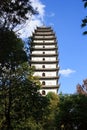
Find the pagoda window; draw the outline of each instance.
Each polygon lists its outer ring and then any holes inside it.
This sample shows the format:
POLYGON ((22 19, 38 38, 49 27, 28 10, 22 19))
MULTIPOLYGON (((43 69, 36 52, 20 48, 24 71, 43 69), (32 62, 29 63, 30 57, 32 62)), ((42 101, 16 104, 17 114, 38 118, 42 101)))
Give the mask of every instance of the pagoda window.
POLYGON ((45 58, 43 58, 43 61, 45 61, 45 58))
POLYGON ((42 85, 45 85, 45 81, 44 82, 43 80, 42 85))
POLYGON ((42 53, 45 54, 45 52, 42 53))
POLYGON ((42 73, 42 76, 45 76, 45 73, 42 73))
POLYGON ((45 48, 45 46, 42 47, 45 48))
POLYGON ((46 95, 46 93, 44 89, 42 92, 42 95, 46 95))
POLYGON ((43 65, 42 68, 45 68, 45 65, 43 65))

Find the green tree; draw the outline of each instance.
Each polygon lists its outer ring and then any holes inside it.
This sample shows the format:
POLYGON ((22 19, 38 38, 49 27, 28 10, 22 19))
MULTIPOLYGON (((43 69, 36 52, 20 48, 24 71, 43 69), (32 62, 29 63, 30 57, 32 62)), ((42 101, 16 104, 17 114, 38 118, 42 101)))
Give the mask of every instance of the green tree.
POLYGON ((1 101, 4 103, 4 108, 3 108, 5 115, 7 126, 9 130, 10 124, 10 116, 11 100, 11 93, 13 81, 17 67, 25 61, 27 61, 27 57, 25 51, 23 49, 23 41, 22 43, 21 39, 17 38, 17 37, 14 33, 14 32, 6 30, 7 31, 0 31, 0 37, 1 35, 0 40, 0 84, 1 96, 1 100, 2 98, 5 100, 1 101))
POLYGON ((47 112, 48 110, 48 116, 47 114, 46 121, 44 127, 44 129, 50 130, 54 130, 55 128, 55 119, 57 108, 59 102, 59 98, 58 95, 52 92, 49 92, 46 97, 47 97, 49 101, 48 108, 47 112))
MULTIPOLYGON (((16 130, 21 129, 26 128, 26 129, 30 127, 28 124, 30 119, 34 119, 32 120, 37 123, 37 119, 40 118, 40 119, 42 118, 42 114, 41 115, 38 113, 42 113, 43 111, 46 106, 45 106, 43 107, 42 103, 43 103, 43 99, 41 95, 40 95, 38 91, 40 86, 38 82, 35 82, 29 79, 28 80, 28 75, 31 74, 30 69, 28 64, 23 63, 23 64, 18 67, 15 71, 15 73, 10 74, 10 72, 8 72, 5 80, 4 81, 5 84, 0 85, 0 93, 1 111, 0 109, 1 124, 0 129, 4 130, 5 129, 7 130, 18 129, 16 130), (39 116, 34 116, 37 114, 39 116), (8 75, 8 79, 7 77, 8 75), (8 85, 7 83, 8 81, 8 85), (42 106, 43 108, 42 110, 42 106)), ((3 81, 2 82, 3 84, 3 81)))
POLYGON ((0 129, 3 130, 13 130, 26 129, 31 130, 38 128, 38 129, 42 129, 42 122, 46 115, 46 108, 48 104, 48 101, 46 97, 42 97, 39 92, 40 86, 40 84, 36 77, 33 77, 33 69, 35 68, 30 68, 30 67, 27 61, 27 57, 25 52, 23 49, 23 42, 11 31, 6 31, 8 30, 4 31, 1 40, 2 49, 0 53, 1 54, 0 57, 0 105, 1 103, 0 110, 0 129), (7 40, 8 38, 8 42, 7 40), (32 126, 31 124, 32 122, 32 126), (34 126, 33 124, 34 122, 34 126))
POLYGON ((8 71, 5 72, 6 77, 4 77, 4 81, 2 79, 2 84, 0 86, 0 105, 1 103, 0 110, 0 129, 3 130, 15 130, 28 129, 32 130, 37 128, 39 129, 44 126, 42 124, 44 120, 45 119, 48 102, 47 98, 42 96, 39 92, 40 87, 40 83, 37 80, 35 76, 35 80, 34 77, 32 75, 32 70, 27 63, 23 63, 15 69, 11 76, 10 71, 6 72, 8 71), (29 78, 31 75, 33 78, 29 78), (4 82, 4 85, 3 83, 4 82))
POLYGON ((73 130, 85 130, 87 127, 87 111, 86 113, 87 109, 87 97, 83 95, 62 95, 64 96, 60 96, 60 100, 58 106, 58 110, 56 114, 57 114, 56 117, 56 128, 59 130, 70 130, 68 129, 73 130))
MULTIPOLYGON (((82 22, 81 27, 86 27, 87 25, 87 15, 83 20, 82 18, 82 22)), ((87 0, 83 0, 84 4, 84 8, 87 8, 87 0)), ((84 31, 83 34, 85 35, 86 34, 87 36, 87 31, 84 31)))
POLYGON ((12 31, 7 30, 5 31, 0 31, 0 63, 2 67, 5 66, 5 67, 13 69, 17 66, 23 62, 28 60, 25 52, 23 48, 24 48, 24 44, 20 38, 18 38, 16 34, 12 31))
POLYGON ((37 13, 32 6, 30 0, 0 0, 0 29, 1 27, 3 31, 3 29, 8 29, 12 30, 19 24, 20 24, 24 23, 27 19, 31 17, 31 15, 37 13))

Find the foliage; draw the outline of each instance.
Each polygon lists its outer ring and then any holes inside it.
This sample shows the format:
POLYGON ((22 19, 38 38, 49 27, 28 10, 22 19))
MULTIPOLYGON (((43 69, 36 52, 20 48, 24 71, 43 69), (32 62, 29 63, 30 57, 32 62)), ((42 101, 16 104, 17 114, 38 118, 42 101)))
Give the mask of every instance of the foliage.
POLYGON ((37 13, 31 5, 31 4, 30 0, 0 0, 0 28, 4 29, 8 29, 13 30, 18 24, 22 24, 23 23, 33 14, 37 13))
POLYGON ((24 44, 20 38, 17 38, 16 34, 12 31, 7 30, 5 31, 0 31, 0 62, 3 67, 5 65, 7 67, 13 67, 13 68, 18 65, 25 61, 27 61, 27 57, 25 52, 23 48, 24 46, 24 44))
POLYGON ((46 122, 44 126, 44 129, 51 130, 55 129, 55 118, 57 110, 57 108, 59 101, 58 95, 52 92, 49 92, 46 97, 49 99, 48 112, 49 112, 47 117, 46 118, 46 122))
POLYGON ((66 130, 86 130, 87 126, 87 97, 83 95, 63 95, 65 96, 60 96, 60 101, 58 105, 59 110, 57 111, 56 120, 56 128, 59 130, 63 129, 66 130))
POLYGON ((14 32, 5 30, 7 31, 3 31, 2 37, 0 37, 0 51, 0 96, 0 129, 3 130, 8 130, 31 129, 29 130, 34 129, 41 127, 42 120, 45 118, 46 114, 46 109, 48 102, 47 98, 46 97, 42 97, 39 92, 40 87, 40 83, 38 82, 37 78, 32 76, 33 74, 33 69, 35 68, 30 68, 30 67, 27 61, 27 57, 25 52, 23 49, 23 44, 21 40, 14 34, 14 32), (30 121, 33 124, 31 125, 30 126, 30 121))
MULTIPOLYGON (((8 130, 17 129, 29 128, 30 126, 29 122, 32 117, 32 122, 33 120, 36 124, 37 126, 38 122, 42 121, 42 118, 44 114, 46 105, 47 105, 47 102, 46 98, 41 96, 38 91, 39 89, 39 85, 35 82, 34 82, 29 79, 28 80, 29 70, 30 69, 27 64, 24 63, 24 64, 18 67, 15 71, 16 72, 11 74, 13 75, 14 73, 14 77, 9 74, 11 73, 7 73, 6 79, 4 79, 4 87, 3 84, 3 80, 2 83, 0 86, 0 100, 1 104, 0 111, 1 122, 0 129, 4 129, 8 130), (7 84, 8 80, 10 82, 7 84), (9 77, 7 80, 7 76, 9 77)), ((32 127, 34 127, 33 125, 32 127)))
POLYGON ((83 84, 82 85, 78 84, 77 87, 77 92, 80 94, 86 95, 87 97, 87 79, 85 79, 84 81, 83 79, 83 84))
MULTIPOLYGON (((87 25, 87 15, 83 20, 82 18, 82 22, 81 27, 86 27, 87 25)), ((87 0, 83 0, 84 4, 84 8, 87 8, 87 0)), ((86 34, 87 36, 87 31, 84 31, 83 34, 85 35, 86 34)))

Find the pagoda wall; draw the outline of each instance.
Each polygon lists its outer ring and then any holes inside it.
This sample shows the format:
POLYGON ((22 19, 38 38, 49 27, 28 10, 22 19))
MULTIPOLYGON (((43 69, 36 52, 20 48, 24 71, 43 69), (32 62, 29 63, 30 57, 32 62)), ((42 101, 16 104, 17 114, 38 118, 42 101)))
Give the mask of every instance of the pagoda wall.
MULTIPOLYGON (((43 48, 44 45, 37 45, 35 44, 34 48, 43 48)), ((45 48, 54 48, 56 46, 54 45, 46 45, 45 48)))
POLYGON ((34 40, 33 43, 54 43, 56 41, 54 40, 43 40, 45 41, 41 40, 34 40))
MULTIPOLYGON (((58 72, 53 71, 55 72, 45 72, 45 74, 46 75, 42 77, 44 77, 49 77, 47 76, 51 77, 49 76, 53 77, 52 76, 56 77, 57 73, 58 72)), ((36 72, 35 71, 34 76, 40 76, 41 78, 42 76, 42 72, 43 74, 44 72, 44 71, 40 72, 36 72)))
MULTIPOLYGON (((53 89, 49 88, 51 89, 46 89, 45 93, 46 95, 50 92, 57 93, 57 89, 53 89)), ((45 90, 45 89, 41 89, 40 92, 41 93, 43 93, 41 92, 45 90)))
MULTIPOLYGON (((47 54, 56 54, 56 51, 54 50, 52 51, 44 51, 46 55, 47 54)), ((34 50, 36 51, 32 51, 32 54, 43 54, 43 51, 38 51, 34 50)))
MULTIPOLYGON (((50 64, 52 65, 48 64, 44 64, 45 66, 45 68, 51 68, 49 69, 53 68, 57 68, 57 65, 55 64, 50 64)), ((42 64, 33 64, 31 65, 36 67, 34 68, 42 68, 42 64)))
MULTIPOLYGON (((51 80, 47 80, 45 83, 45 85, 50 85, 48 86, 56 85, 57 84, 57 80, 55 79, 51 80)), ((40 80, 41 84, 43 84, 41 83, 45 80, 40 80)))
MULTIPOLYGON (((45 61, 56 61, 56 57, 44 57, 45 61)), ((31 60, 34 61, 43 61, 43 57, 39 57, 35 58, 37 57, 32 57, 31 60)))

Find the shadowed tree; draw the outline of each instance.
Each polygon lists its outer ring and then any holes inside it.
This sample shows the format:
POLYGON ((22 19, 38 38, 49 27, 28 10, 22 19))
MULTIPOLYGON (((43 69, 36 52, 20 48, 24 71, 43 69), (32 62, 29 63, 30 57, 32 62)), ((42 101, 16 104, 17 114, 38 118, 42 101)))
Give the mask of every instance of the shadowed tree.
MULTIPOLYGON (((81 27, 87 27, 87 15, 83 20, 82 18, 82 22, 81 27)), ((87 8, 87 0, 83 0, 84 4, 84 8, 87 8)), ((85 35, 86 34, 87 36, 87 31, 84 31, 83 34, 85 35)))
POLYGON ((16 26, 20 24, 25 23, 26 20, 30 18, 32 14, 36 14, 37 12, 32 6, 30 0, 0 0, 0 29, 1 27, 3 31, 3 29, 8 29, 13 30, 16 26))
MULTIPOLYGON (((31 129, 31 124, 30 126, 29 121, 34 122, 34 125, 35 123, 37 128, 39 123, 40 125, 42 121, 46 114, 45 115, 46 111, 45 107, 46 109, 48 102, 49 101, 45 98, 47 97, 42 97, 39 92, 40 84, 37 79, 37 78, 32 76, 33 74, 33 70, 30 68, 28 63, 27 62, 27 56, 23 48, 23 42, 11 31, 7 31, 7 30, 3 32, 3 37, 5 38, 2 38, 0 43, 2 47, 0 53, 0 105, 1 103, 0 110, 0 129, 3 130, 8 130, 31 129)), ((34 127, 32 122, 32 124, 32 130, 34 127)))
POLYGON ((56 113, 56 118, 55 123, 56 121, 56 126, 57 130, 86 130, 87 126, 87 96, 83 95, 62 95, 61 97, 60 95, 60 100, 58 106, 58 111, 56 113))
POLYGON ((17 38, 17 37, 14 32, 6 30, 7 31, 0 31, 0 37, 1 35, 0 40, 0 89, 2 93, 1 92, 1 97, 3 100, 2 102, 4 103, 4 107, 3 109, 5 114, 7 130, 11 129, 10 128, 11 121, 10 117, 10 113, 12 98, 12 93, 11 93, 13 85, 12 84, 14 83, 15 77, 15 73, 18 67, 23 63, 27 61, 27 57, 25 51, 23 49, 23 41, 22 43, 21 39, 17 38))

